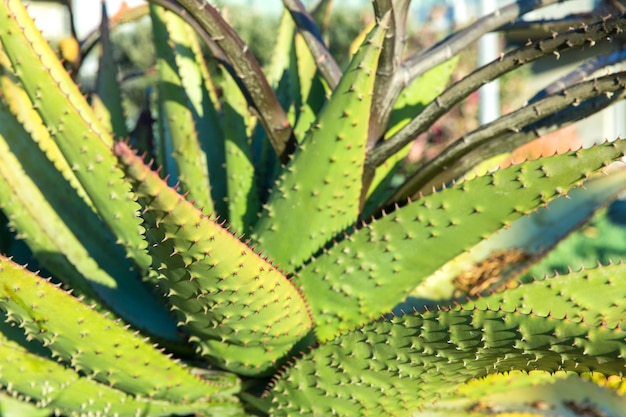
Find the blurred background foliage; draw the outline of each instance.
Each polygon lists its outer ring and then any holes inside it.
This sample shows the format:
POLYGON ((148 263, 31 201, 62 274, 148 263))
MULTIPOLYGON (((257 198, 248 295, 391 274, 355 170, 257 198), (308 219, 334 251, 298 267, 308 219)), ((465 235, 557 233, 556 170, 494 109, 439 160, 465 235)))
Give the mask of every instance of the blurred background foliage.
MULTIPOLYGON (((591 267, 597 263, 619 262, 626 257, 626 196, 597 213, 588 224, 564 240, 541 262, 532 267, 524 276, 525 281, 533 277, 567 272, 569 266, 591 267)), ((149 19, 144 18, 122 25, 111 33, 114 47, 114 57, 118 67, 129 126, 134 126, 139 117, 150 117, 151 86, 156 80, 154 50, 149 19)), ((478 95, 474 93, 438 121, 430 131, 416 138, 400 176, 413 172, 424 162, 431 159, 464 132, 470 131, 478 126, 478 95)), ((280 16, 270 14, 236 5, 222 7, 222 13, 247 43, 263 67, 267 65, 276 40, 280 16)), ((329 49, 339 64, 344 65, 348 62, 351 43, 373 18, 370 6, 357 9, 337 4, 327 18, 324 35, 329 45, 329 49)), ((525 101, 525 83, 532 75, 530 66, 523 66, 521 70, 514 71, 504 76, 500 85, 502 109, 504 113, 516 108, 525 101)), ((407 49, 417 50, 447 35, 438 28, 427 23, 419 26, 409 24, 407 49)), ((453 80, 462 78, 476 67, 476 47, 464 51, 453 76, 453 80)), ((88 66, 84 66, 85 71, 77 76, 84 89, 88 91, 93 82, 88 66)), ((565 141, 571 132, 559 133, 565 141)), ((92 60, 98 56, 94 47, 92 60)), ((206 52, 210 64, 210 53, 206 52)))

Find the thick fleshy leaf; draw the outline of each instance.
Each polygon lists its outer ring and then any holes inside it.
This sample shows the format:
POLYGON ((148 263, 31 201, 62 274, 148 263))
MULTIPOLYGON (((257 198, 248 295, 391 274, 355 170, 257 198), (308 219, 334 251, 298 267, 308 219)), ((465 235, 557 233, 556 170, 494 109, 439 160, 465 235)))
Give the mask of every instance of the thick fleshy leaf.
POLYGON ((429 406, 432 402, 454 398, 461 384, 490 374, 514 371, 564 371, 578 374, 596 372, 606 376, 622 377, 626 371, 624 339, 626 332, 621 323, 624 312, 623 300, 626 295, 626 287, 620 278, 624 272, 624 266, 611 267, 534 282, 502 295, 496 294, 447 310, 412 314, 369 324, 362 328, 339 337, 319 347, 296 362, 279 379, 272 391, 274 398, 273 415, 313 414, 328 415, 406 415, 429 406))
POLYGON ((151 5, 152 27, 155 41, 159 79, 157 84, 158 90, 159 107, 162 111, 161 117, 163 121, 162 138, 170 143, 172 148, 172 157, 175 163, 179 189, 184 193, 188 193, 189 198, 208 213, 213 212, 213 203, 210 190, 207 157, 201 146, 196 128, 190 100, 182 82, 182 77, 177 62, 177 49, 171 47, 170 42, 175 42, 179 49, 184 48, 190 53, 189 36, 184 21, 179 17, 157 6, 151 5))
POLYGON ((101 121, 114 136, 115 138, 124 139, 128 137, 128 132, 122 102, 122 98, 116 63, 113 58, 113 46, 111 41, 109 23, 106 5, 103 2, 101 6, 102 14, 100 29, 101 40, 100 45, 100 59, 96 82, 96 90, 94 94, 91 98, 94 111, 101 121))
POLYGON ((573 373, 532 371, 530 373, 520 372, 509 372, 505 374, 493 374, 484 378, 473 380, 459 388, 452 399, 438 402, 412 414, 413 417, 420 417, 426 414, 430 417, 448 417, 452 415, 456 417, 567 417, 620 416, 626 407, 626 397, 620 395, 612 389, 601 386, 585 378, 581 378, 573 373))
POLYGON ((140 221, 137 214, 140 206, 131 198, 129 187, 123 180, 121 171, 116 167, 116 160, 111 150, 112 138, 94 114, 79 90, 55 56, 27 13, 21 0, 0 1, 0 42, 13 67, 16 76, 33 103, 35 108, 86 192, 100 216, 142 271, 146 270, 150 262, 141 233, 140 221))
MULTIPOLYGON (((400 95, 394 106, 389 123, 389 128, 385 134, 387 138, 407 124, 412 118, 419 114, 424 107, 438 96, 446 87, 459 59, 459 55, 434 68, 412 82, 400 95)), ((389 158, 377 168, 366 198, 365 204, 360 218, 367 219, 377 212, 392 194, 394 189, 394 180, 411 148, 411 143, 389 158)))
POLYGON ((171 402, 133 395, 101 383, 89 377, 82 375, 50 358, 33 353, 11 338, 11 334, 20 330, 3 322, 0 325, 0 386, 15 398, 6 397, 0 393, 0 414, 4 417, 45 417, 53 413, 74 416, 92 415, 143 416, 168 416, 174 414, 188 414, 199 411, 215 417, 240 415, 241 407, 231 398, 184 403, 171 402))
POLYGON ((430 305, 445 303, 453 297, 467 294, 473 296, 498 287, 507 281, 514 278, 543 257, 543 255, 585 222, 600 208, 605 206, 626 188, 626 171, 623 166, 606 175, 598 176, 586 181, 583 187, 574 189, 566 195, 558 198, 536 211, 513 222, 508 228, 501 230, 450 261, 423 282, 397 310, 411 311, 414 307, 421 309, 425 302, 430 305))
POLYGON ((190 370, 156 349, 140 336, 118 322, 104 316, 82 303, 56 286, 2 257, 0 261, 0 309, 6 312, 7 320, 22 327, 28 339, 34 339, 46 346, 63 363, 96 380, 131 394, 174 402, 205 401, 214 398, 226 398, 238 391, 238 381, 234 375, 225 374, 217 375, 213 381, 203 380, 192 374, 190 370))
POLYGON ((403 300, 409 292, 448 261, 523 215, 566 193, 594 173, 622 157, 626 148, 626 141, 619 141, 525 163, 465 182, 425 197, 363 227, 351 234, 307 265, 297 275, 297 280, 310 305, 316 326, 316 333, 321 340, 327 340, 346 330, 378 317, 403 300))
POLYGON ((229 75, 225 75, 220 85, 222 89, 222 129, 224 137, 227 189, 228 223, 231 229, 238 234, 249 234, 253 223, 257 221, 260 208, 260 203, 255 176, 255 168, 252 161, 251 142, 250 138, 256 119, 250 112, 245 98, 236 83, 229 75))
POLYGON ((125 144, 120 142, 115 149, 139 196, 145 203, 145 216, 148 226, 147 236, 154 267, 161 275, 161 288, 182 324, 190 331, 192 341, 196 342, 202 355, 207 357, 220 366, 240 373, 253 375, 265 373, 301 339, 307 334, 312 325, 305 302, 290 281, 269 262, 256 253, 213 219, 206 216, 169 187, 136 156, 125 144))
POLYGON ((358 201, 361 190, 361 178, 363 167, 368 124, 367 120, 380 48, 385 32, 387 22, 383 22, 372 31, 371 35, 353 59, 333 94, 321 111, 315 123, 286 168, 285 175, 279 179, 262 216, 255 228, 254 237, 263 251, 285 269, 294 270, 336 235, 355 221, 358 215, 359 206, 358 201), (295 233, 302 237, 296 246, 291 239, 295 233))
MULTIPOLYGON (((36 134, 28 133, 34 122, 26 123, 25 111, 13 116, 12 111, 20 106, 8 107, 0 101, 0 207, 8 217, 11 227, 17 231, 19 238, 24 240, 39 263, 78 295, 85 296, 107 306, 119 317, 151 335, 173 341, 181 341, 175 323, 152 290, 144 284, 114 237, 88 204, 58 170, 65 166, 58 161, 66 162, 62 156, 54 152, 55 148, 43 130, 36 134)), ((16 89, 10 89, 12 95, 6 99, 15 100, 20 94, 16 89)), ((10 86, 9 80, 4 78, 4 86, 10 86)), ((30 104, 25 99, 15 103, 30 104)))
POLYGON ((294 133, 299 144, 305 139, 316 117, 320 112, 326 100, 326 87, 318 73, 315 61, 303 38, 300 34, 295 34, 292 46, 290 66, 291 82, 289 83, 290 89, 290 94, 294 101, 296 114, 296 122, 294 126, 294 133))

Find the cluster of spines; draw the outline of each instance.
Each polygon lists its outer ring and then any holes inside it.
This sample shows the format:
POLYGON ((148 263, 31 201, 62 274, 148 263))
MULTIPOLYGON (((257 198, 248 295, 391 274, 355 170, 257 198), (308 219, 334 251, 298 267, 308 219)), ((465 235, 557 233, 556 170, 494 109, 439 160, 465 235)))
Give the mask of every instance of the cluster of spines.
POLYGON ((459 385, 471 378, 517 370, 525 371, 540 370, 544 371, 599 372, 605 375, 623 375, 626 370, 624 359, 626 349, 615 340, 623 340, 626 334, 620 327, 592 326, 581 322, 509 311, 458 307, 451 310, 408 315, 381 322, 374 323, 339 337, 321 346, 292 365, 278 381, 272 391, 275 407, 273 416, 287 415, 298 412, 317 414, 364 415, 362 413, 394 415, 418 410, 437 400, 450 398, 459 385))
POLYGON ((175 325, 151 291, 142 285, 130 259, 124 259, 125 250, 116 244, 116 238, 107 228, 80 187, 75 189, 76 178, 72 181, 67 178, 75 176, 47 131, 39 130, 40 119, 29 122, 25 108, 34 112, 26 93, 17 86, 16 81, 10 74, 3 74, 1 78, 5 91, 5 102, 0 103, 0 114, 2 128, 0 132, 0 145, 2 149, 0 161, 0 191, 3 210, 40 263, 67 285, 83 295, 96 299, 115 311, 122 317, 148 333, 171 340, 177 340, 175 325))
POLYGON ((98 381, 128 393, 141 396, 178 403, 200 402, 215 398, 225 398, 238 390, 235 379, 225 375, 222 379, 209 382, 192 375, 188 369, 158 350, 137 332, 130 331, 128 327, 117 321, 107 318, 55 286, 7 260, 2 258, 0 266, 0 308, 6 312, 7 320, 17 324, 22 328, 27 338, 37 340, 50 351, 51 355, 67 366, 87 375, 98 381))
POLYGON ((129 196, 129 188, 123 181, 110 148, 112 138, 95 116, 85 99, 51 50, 19 1, 9 1, 0 3, 0 26, 6 35, 0 37, 4 51, 14 67, 14 71, 61 151, 101 217, 140 268, 145 271, 149 264, 149 258, 145 252, 137 215, 138 205, 129 196))
POLYGON ((486 176, 463 182, 414 202, 362 227, 303 267, 295 276, 309 302, 316 326, 316 334, 322 340, 330 339, 340 332, 376 318, 390 310, 424 279, 448 261, 521 216, 547 203, 569 189, 578 185, 590 175, 622 157, 626 142, 620 141, 510 167, 486 176))
POLYGON ((288 270, 293 271, 337 234, 354 222, 358 216, 358 203, 361 190, 360 184, 363 168, 368 127, 367 116, 371 102, 377 62, 386 29, 386 22, 382 22, 371 33, 369 38, 355 55, 330 99, 323 108, 286 168, 283 176, 278 180, 265 209, 254 230, 254 238, 269 256, 288 270), (291 240, 294 235, 303 236, 295 246, 291 240))
POLYGON ((190 332, 192 341, 200 347, 201 354, 214 360, 220 366, 243 373, 252 374, 265 372, 310 330, 311 321, 306 304, 295 287, 272 263, 264 259, 213 219, 203 214, 151 171, 124 143, 120 142, 114 146, 122 164, 138 195, 144 202, 149 248, 153 258, 153 268, 159 272, 162 279, 160 287, 181 322, 190 332))

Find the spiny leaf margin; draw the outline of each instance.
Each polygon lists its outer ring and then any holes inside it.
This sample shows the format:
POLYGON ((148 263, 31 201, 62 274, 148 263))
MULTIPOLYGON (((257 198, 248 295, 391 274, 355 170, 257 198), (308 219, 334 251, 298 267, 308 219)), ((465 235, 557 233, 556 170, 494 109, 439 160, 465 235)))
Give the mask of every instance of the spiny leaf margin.
POLYGON ((0 256, 0 309, 6 312, 8 320, 22 327, 27 336, 42 343, 60 360, 77 370, 91 376, 97 380, 129 393, 176 402, 199 401, 228 396, 238 391, 238 381, 225 373, 219 380, 209 383, 191 374, 190 370, 159 351, 136 333, 97 312, 54 285, 30 272, 6 258, 0 256))
POLYGON ((328 415, 406 415, 423 408, 434 401, 453 396, 459 385, 473 378, 516 370, 567 371, 579 373, 593 372, 622 376, 626 373, 626 347, 622 342, 626 336, 626 330, 614 323, 597 326, 585 322, 516 311, 510 312, 497 307, 488 308, 460 306, 450 310, 418 313, 373 323, 337 338, 321 346, 297 361, 277 381, 271 392, 273 396, 273 416, 286 416, 294 413, 328 415))
POLYGON ((361 190, 361 177, 364 163, 368 124, 364 118, 369 112, 375 80, 375 70, 389 19, 376 26, 353 59, 330 99, 322 109, 316 121, 287 166, 285 175, 276 184, 261 218, 256 225, 253 236, 265 253, 286 270, 292 271, 329 241, 335 235, 343 230, 357 219, 359 208, 358 200, 361 190), (291 238, 296 233, 304 237, 294 246, 291 238), (280 218, 280 225, 275 220, 280 218))
POLYGON ((153 268, 160 272, 161 287, 182 325, 189 329, 192 340, 199 346, 201 355, 208 357, 219 366, 247 375, 265 374, 312 328, 312 322, 305 302, 296 288, 275 266, 258 254, 210 217, 206 216, 165 183, 123 142, 117 142, 115 147, 120 163, 138 195, 145 204, 144 216, 147 227, 146 235, 153 260, 153 268))
POLYGON ((328 340, 342 332, 376 318, 390 310, 404 299, 411 290, 451 259, 513 221, 581 184, 594 173, 624 156, 626 141, 620 140, 590 148, 516 165, 491 174, 460 183, 407 205, 358 229, 305 266, 295 277, 309 303, 314 318, 316 335, 322 341, 328 340))

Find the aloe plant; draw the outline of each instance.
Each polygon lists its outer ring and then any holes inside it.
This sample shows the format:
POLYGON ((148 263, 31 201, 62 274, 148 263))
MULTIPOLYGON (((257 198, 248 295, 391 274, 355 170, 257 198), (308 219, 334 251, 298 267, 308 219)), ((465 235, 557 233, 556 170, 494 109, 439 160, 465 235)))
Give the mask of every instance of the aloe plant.
POLYGON ((83 45, 101 45, 99 79, 87 100, 38 31, 19 0, 3 0, 0 5, 0 204, 11 233, 1 231, 4 253, 0 258, 0 415, 268 415, 545 416, 622 415, 626 409, 623 377, 626 370, 623 263, 521 283, 515 277, 623 190, 626 172, 620 165, 626 142, 618 140, 496 169, 516 147, 624 98, 624 73, 613 73, 585 81, 566 76, 564 89, 542 91, 529 104, 461 138, 401 182, 401 165, 412 139, 484 83, 541 57, 608 42, 626 27, 626 17, 607 17, 520 47, 448 87, 459 52, 483 34, 552 1, 518 2, 482 19, 428 49, 405 55, 407 1, 374 1, 375 24, 367 30, 345 70, 336 64, 315 21, 329 12, 330 2, 322 2, 311 15, 298 1, 285 1, 276 47, 263 71, 244 43, 213 6, 201 0, 153 1, 149 6, 126 11, 128 20, 150 15, 156 54, 155 81, 146 99, 144 114, 154 115, 155 122, 125 120, 105 12, 100 32, 83 45))

